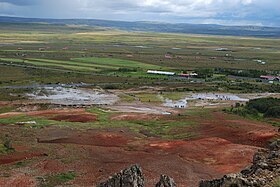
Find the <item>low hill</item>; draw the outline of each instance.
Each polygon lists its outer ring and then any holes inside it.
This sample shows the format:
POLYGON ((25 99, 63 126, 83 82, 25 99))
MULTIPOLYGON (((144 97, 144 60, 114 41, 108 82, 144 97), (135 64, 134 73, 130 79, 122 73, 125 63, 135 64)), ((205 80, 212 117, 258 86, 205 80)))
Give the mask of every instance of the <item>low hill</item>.
POLYGON ((116 21, 103 20, 91 19, 52 19, 30 18, 8 17, 0 17, 0 23, 42 23, 46 24, 69 25, 80 25, 94 27, 107 27, 111 28, 124 30, 129 31, 139 31, 177 33, 196 34, 222 35, 237 36, 267 37, 280 37, 280 27, 271 27, 249 26, 227 26, 208 24, 198 24, 176 23, 177 24, 154 22, 138 22, 116 21))

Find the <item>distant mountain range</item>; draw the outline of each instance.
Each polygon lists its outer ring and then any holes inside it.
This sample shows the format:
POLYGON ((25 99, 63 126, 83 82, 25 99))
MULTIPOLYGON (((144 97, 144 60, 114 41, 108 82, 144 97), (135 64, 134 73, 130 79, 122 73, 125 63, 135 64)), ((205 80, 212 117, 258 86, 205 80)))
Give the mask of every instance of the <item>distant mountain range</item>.
POLYGON ((52 19, 30 18, 6 17, 0 16, 0 23, 43 23, 48 24, 71 25, 85 25, 93 27, 107 27, 112 28, 129 31, 134 31, 157 32, 177 33, 198 34, 218 35, 241 36, 263 37, 267 37, 274 38, 272 37, 280 38, 280 27, 272 27, 250 26, 227 26, 208 24, 198 24, 176 23, 177 24, 154 22, 138 22, 116 21, 103 20, 91 19, 52 19))

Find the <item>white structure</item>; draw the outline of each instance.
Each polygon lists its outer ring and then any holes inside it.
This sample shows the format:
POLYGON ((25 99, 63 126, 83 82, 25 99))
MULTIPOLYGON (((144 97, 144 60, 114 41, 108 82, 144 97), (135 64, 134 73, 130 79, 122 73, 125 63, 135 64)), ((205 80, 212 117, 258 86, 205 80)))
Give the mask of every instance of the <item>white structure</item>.
POLYGON ((160 71, 148 70, 147 72, 148 74, 152 74, 163 75, 173 76, 176 74, 174 72, 170 72, 160 71))
POLYGON ((187 108, 188 104, 187 100, 186 99, 182 99, 177 101, 174 101, 169 99, 165 99, 165 103, 163 105, 167 107, 176 108, 187 108))
POLYGON ((227 48, 218 48, 214 50, 218 51, 229 51, 229 49, 227 48))
POLYGON ((191 72, 190 76, 194 77, 199 75, 196 73, 192 73, 191 72))

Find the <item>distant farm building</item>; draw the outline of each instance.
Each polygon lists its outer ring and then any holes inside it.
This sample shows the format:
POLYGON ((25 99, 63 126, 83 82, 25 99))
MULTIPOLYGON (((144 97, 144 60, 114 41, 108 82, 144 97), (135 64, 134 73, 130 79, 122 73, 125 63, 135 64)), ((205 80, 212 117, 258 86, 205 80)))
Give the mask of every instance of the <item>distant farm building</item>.
POLYGON ((180 77, 190 78, 191 77, 190 74, 179 74, 180 77))
POLYGON ((277 77, 273 76, 260 76, 261 79, 269 81, 276 81, 280 82, 280 76, 275 76, 277 77))
POLYGON ((17 50, 23 50, 23 48, 17 48, 17 50))
POLYGON ((260 78, 264 80, 273 81, 275 77, 273 76, 260 76, 260 78))
POLYGON ((69 48, 68 47, 64 47, 64 48, 61 49, 63 50, 68 50, 69 48))
POLYGON ((165 106, 175 108, 186 108, 188 103, 187 104, 187 100, 185 99, 180 100, 176 101, 170 100, 171 99, 166 99, 164 105, 165 106))
POLYGON ((229 49, 227 48, 218 48, 214 50, 218 51, 229 51, 229 49))
POLYGON ((199 75, 196 73, 193 73, 189 74, 193 77, 195 77, 199 75))
POLYGON ((274 78, 274 81, 276 81, 280 82, 280 76, 278 76, 274 78))
POLYGON ((253 60, 263 65, 267 64, 267 62, 260 60, 253 60))
POLYGON ((165 58, 168 59, 172 59, 173 58, 171 54, 165 54, 165 58))
POLYGON ((185 74, 181 73, 183 74, 179 74, 180 77, 191 78, 198 76, 198 74, 197 73, 193 73, 185 74))
POLYGON ((148 74, 152 74, 163 75, 173 76, 176 74, 174 72, 170 72, 160 71, 148 70, 147 72, 148 74))

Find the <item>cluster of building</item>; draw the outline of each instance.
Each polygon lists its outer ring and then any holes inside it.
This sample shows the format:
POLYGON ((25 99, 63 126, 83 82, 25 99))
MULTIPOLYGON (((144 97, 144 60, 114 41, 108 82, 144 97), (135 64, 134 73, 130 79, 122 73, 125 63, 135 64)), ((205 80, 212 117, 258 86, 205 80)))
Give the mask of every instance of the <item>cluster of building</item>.
POLYGON ((257 62, 263 65, 267 64, 267 62, 260 60, 254 60, 257 62))
POLYGON ((280 75, 276 76, 261 76, 259 77, 263 80, 271 81, 275 81, 280 82, 280 75))
POLYGON ((190 78, 196 77, 199 75, 196 73, 191 73, 187 74, 181 73, 182 74, 177 74, 174 72, 161 71, 153 70, 148 70, 147 73, 149 74, 162 75, 173 76, 177 75, 181 77, 190 78))

